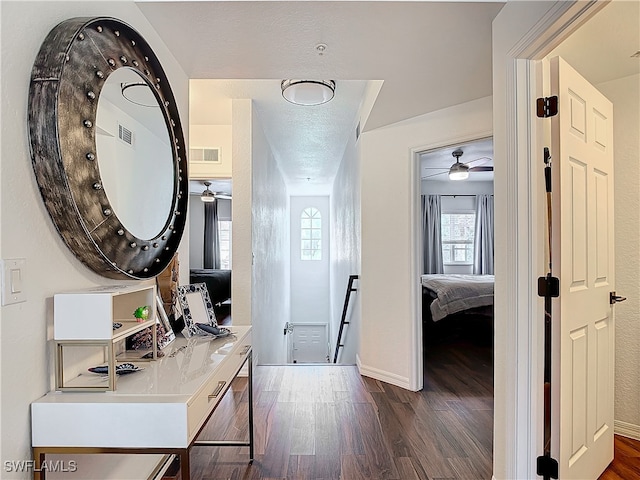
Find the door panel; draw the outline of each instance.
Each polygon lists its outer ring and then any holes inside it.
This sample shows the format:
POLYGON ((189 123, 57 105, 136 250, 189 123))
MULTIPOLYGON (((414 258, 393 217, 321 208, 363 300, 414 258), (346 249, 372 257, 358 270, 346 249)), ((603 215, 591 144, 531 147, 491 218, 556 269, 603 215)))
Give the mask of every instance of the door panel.
POLYGON ((551 59, 551 93, 559 96, 559 114, 552 119, 552 154, 554 158, 554 200, 556 204, 554 222, 554 265, 559 266, 560 287, 557 347, 560 376, 556 393, 559 404, 559 466, 561 479, 596 479, 613 459, 613 409, 614 323, 613 310, 609 303, 609 292, 615 290, 613 226, 613 108, 611 103, 562 59, 551 59))
POLYGON ((292 324, 293 331, 290 337, 291 345, 291 358, 293 363, 328 363, 328 347, 327 324, 292 324))

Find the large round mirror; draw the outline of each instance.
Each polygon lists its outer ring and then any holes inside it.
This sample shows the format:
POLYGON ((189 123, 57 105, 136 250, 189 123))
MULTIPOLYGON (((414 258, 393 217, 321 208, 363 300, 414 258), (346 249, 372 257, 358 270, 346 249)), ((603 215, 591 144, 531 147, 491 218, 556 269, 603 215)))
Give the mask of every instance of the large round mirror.
POLYGON ((109 201, 123 225, 134 235, 142 239, 149 240, 155 237, 164 229, 167 218, 166 212, 171 211, 173 196, 173 179, 174 175, 172 149, 162 110, 148 82, 134 70, 127 68, 120 68, 110 75, 100 92, 96 122, 96 141, 98 164, 103 187, 109 201))
POLYGON ((142 279, 155 277, 168 265, 179 245, 185 227, 188 195, 186 148, 177 108, 168 80, 155 54, 138 32, 118 19, 100 18, 72 18, 57 25, 45 39, 33 67, 29 103, 29 130, 34 171, 46 207, 59 233, 67 245, 84 264, 101 275, 112 278, 142 279))

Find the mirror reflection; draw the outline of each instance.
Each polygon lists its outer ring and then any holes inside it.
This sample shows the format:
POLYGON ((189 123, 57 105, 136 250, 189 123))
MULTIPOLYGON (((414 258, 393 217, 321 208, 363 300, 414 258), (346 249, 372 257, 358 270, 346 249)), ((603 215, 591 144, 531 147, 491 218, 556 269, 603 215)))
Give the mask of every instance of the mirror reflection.
POLYGON ((139 239, 149 240, 156 237, 163 231, 172 208, 174 189, 174 171, 171 144, 163 114, 156 98, 146 81, 134 70, 127 68, 119 68, 109 76, 100 94, 96 120, 96 142, 98 163, 103 187, 113 211, 128 230, 139 239))

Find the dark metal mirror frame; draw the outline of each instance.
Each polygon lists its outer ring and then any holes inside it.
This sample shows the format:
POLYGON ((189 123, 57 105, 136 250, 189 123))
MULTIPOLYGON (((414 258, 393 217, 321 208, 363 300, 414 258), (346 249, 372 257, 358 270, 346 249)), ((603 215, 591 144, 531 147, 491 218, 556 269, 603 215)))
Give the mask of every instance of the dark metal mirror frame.
MULTIPOLYGON (((121 279, 145 279, 155 277, 168 265, 178 247, 185 227, 188 197, 188 183, 186 149, 177 106, 167 79, 159 61, 146 41, 130 26, 114 18, 71 18, 56 26, 45 39, 34 63, 30 85, 28 115, 32 163, 39 188, 46 207, 59 233, 67 245, 84 264, 102 276, 121 279), (96 118, 99 95, 109 75, 120 68, 129 68, 136 71, 150 86, 155 95, 165 120, 173 150, 174 178, 172 208, 160 233, 154 239, 141 239, 130 233, 114 212, 102 187, 96 144, 96 118)), ((141 185, 140 195, 155 185, 141 185)))

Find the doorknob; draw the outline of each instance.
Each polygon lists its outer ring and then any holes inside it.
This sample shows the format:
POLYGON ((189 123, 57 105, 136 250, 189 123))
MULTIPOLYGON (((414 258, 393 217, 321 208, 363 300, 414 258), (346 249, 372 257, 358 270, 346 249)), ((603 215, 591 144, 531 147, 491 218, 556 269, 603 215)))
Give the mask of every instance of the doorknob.
POLYGON ((615 291, 611 292, 610 293, 610 305, 614 305, 616 303, 622 302, 626 300, 628 298, 621 296, 617 296, 615 291))

